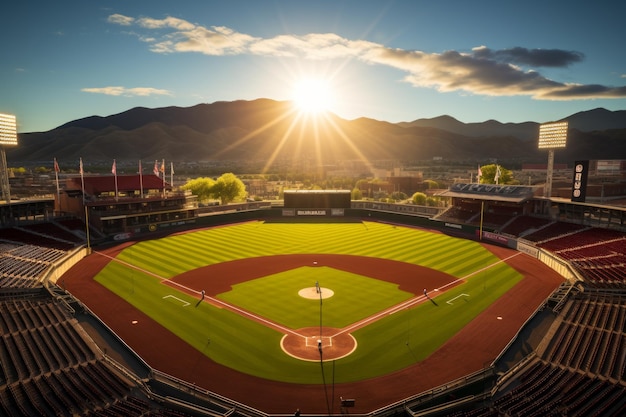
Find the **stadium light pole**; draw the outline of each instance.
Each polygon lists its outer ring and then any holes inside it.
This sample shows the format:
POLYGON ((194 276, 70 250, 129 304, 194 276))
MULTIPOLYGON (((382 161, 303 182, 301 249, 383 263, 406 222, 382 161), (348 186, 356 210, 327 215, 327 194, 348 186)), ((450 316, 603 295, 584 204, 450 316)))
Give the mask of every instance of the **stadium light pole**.
POLYGON ((549 198, 551 197, 552 187, 554 156, 555 149, 564 148, 566 147, 568 125, 568 121, 562 122, 548 123, 540 125, 539 132, 538 149, 548 149, 548 159, 546 183, 544 190, 544 197, 549 198))
POLYGON ((325 397, 328 415, 331 415, 331 410, 329 402, 328 393, 325 374, 324 366, 323 353, 322 328, 322 308, 323 304, 322 289, 317 280, 316 283, 316 291, 318 292, 319 296, 320 303, 319 308, 319 330, 318 349, 320 356, 320 367, 321 371, 325 397))
POLYGON ((2 190, 2 198, 10 205, 11 200, 8 168, 4 146, 17 146, 17 129, 16 118, 14 115, 4 114, 0 114, 0 186, 2 190))

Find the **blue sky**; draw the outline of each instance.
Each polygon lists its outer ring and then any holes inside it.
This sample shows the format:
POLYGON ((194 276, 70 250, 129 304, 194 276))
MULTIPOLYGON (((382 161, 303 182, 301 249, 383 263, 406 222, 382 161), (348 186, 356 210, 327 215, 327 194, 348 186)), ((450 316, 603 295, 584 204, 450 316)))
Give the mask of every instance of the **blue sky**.
POLYGON ((0 112, 17 115, 19 132, 47 131, 69 121, 93 115, 106 116, 137 107, 191 106, 200 103, 264 98, 294 100, 295 85, 307 77, 326 84, 331 96, 325 104, 329 110, 346 119, 365 117, 395 122, 449 115, 467 123, 494 119, 502 122, 553 121, 579 111, 602 107, 612 110, 626 110, 626 29, 623 6, 613 1, 580 2, 550 1, 438 1, 406 0, 348 1, 178 0, 40 1, 22 0, 4 12, 0 32, 4 48, 0 62, 0 112))

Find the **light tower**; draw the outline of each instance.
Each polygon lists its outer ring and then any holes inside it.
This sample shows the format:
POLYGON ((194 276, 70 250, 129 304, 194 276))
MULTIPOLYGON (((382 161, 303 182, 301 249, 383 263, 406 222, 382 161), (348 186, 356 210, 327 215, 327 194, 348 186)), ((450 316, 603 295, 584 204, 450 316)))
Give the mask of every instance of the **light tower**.
POLYGON ((544 191, 544 197, 551 198, 554 158, 554 153, 555 149, 566 147, 568 124, 567 120, 564 122, 549 123, 540 125, 539 134, 538 149, 548 149, 548 160, 546 184, 544 191))
POLYGON ((16 118, 14 115, 0 114, 0 186, 2 190, 2 197, 8 204, 11 200, 8 169, 5 150, 5 146, 17 146, 17 137, 16 118))

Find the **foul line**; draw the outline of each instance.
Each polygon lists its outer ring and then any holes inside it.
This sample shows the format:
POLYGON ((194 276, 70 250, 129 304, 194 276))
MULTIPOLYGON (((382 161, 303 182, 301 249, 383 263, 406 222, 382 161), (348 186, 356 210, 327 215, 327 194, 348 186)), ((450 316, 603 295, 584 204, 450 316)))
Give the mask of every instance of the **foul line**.
MULTIPOLYGON (((345 327, 341 329, 336 333, 328 337, 334 337, 354 330, 376 321, 384 316, 393 314, 402 310, 413 306, 427 299, 432 298, 424 295, 420 295, 388 308, 345 327)), ((267 325, 279 331, 301 337, 306 339, 307 337, 289 328, 243 309, 210 296, 205 296, 205 300, 209 300, 232 311, 267 325)), ((93 252, 139 271, 157 278, 162 282, 166 281, 170 285, 176 286, 190 292, 200 295, 200 291, 193 289, 149 271, 143 269, 124 261, 98 251, 93 252)), ((523 252, 516 252, 516 253, 473 272, 465 276, 452 281, 433 290, 437 292, 496 266, 509 260, 521 254, 523 252)))
MULTIPOLYGON (((342 329, 337 333, 334 336, 357 329, 377 320, 383 316, 393 314, 399 311, 413 306, 431 297, 421 295, 405 301, 357 322, 342 329)), ((518 252, 504 259, 500 259, 496 262, 458 279, 452 281, 438 288, 434 289, 434 291, 438 292, 452 285, 466 280, 466 279, 484 271, 492 268, 512 258, 521 254, 521 252, 518 252)))
MULTIPOLYGON (((245 316, 274 328, 282 332, 305 338, 307 337, 275 322, 256 315, 248 311, 210 296, 205 296, 205 300, 209 300, 241 315, 245 316)), ((166 282, 170 285, 178 287, 192 293, 200 295, 201 292, 183 285, 154 273, 138 267, 129 263, 98 251, 93 252, 111 260, 122 264, 151 276, 158 278, 161 283, 166 282)))

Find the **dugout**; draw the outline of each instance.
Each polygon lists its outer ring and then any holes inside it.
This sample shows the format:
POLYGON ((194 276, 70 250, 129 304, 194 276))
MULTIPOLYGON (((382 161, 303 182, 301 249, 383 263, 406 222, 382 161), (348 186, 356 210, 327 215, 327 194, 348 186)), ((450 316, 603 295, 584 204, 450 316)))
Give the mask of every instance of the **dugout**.
POLYGON ((289 209, 349 209, 351 206, 351 192, 348 190, 284 190, 284 208, 289 209))

